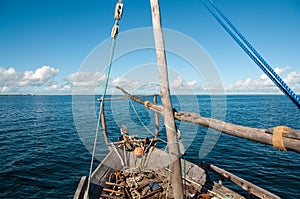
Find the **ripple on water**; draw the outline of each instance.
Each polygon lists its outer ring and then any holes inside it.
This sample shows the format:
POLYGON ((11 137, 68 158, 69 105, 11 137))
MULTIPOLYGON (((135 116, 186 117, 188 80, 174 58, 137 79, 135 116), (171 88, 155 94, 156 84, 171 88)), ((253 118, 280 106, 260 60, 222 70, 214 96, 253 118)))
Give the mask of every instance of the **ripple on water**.
MULTIPOLYGON (((89 173, 90 154, 82 143, 73 120, 72 105, 72 96, 1 97, 0 110, 0 198, 72 198, 81 176, 89 173)), ((187 150, 186 158, 196 163, 204 161, 214 164, 269 190, 279 195, 283 198, 300 198, 299 190, 300 174, 300 156, 292 152, 284 152, 276 150, 271 147, 225 135, 220 136, 214 148, 203 158, 199 159, 199 152, 207 132, 205 128, 199 128, 197 133, 193 136, 185 135, 191 129, 180 129, 185 142, 192 143, 187 150)), ((226 121, 249 126, 267 128, 283 124, 300 129, 300 113, 284 96, 227 96, 226 121)), ((87 113, 81 110, 73 114, 78 114, 79 122, 90 134, 86 134, 93 137, 96 124, 88 120, 87 113)), ((109 134, 115 138, 119 135, 119 129, 110 110, 106 108, 109 134)), ((210 98, 206 96, 198 96, 201 115, 210 116, 210 98)), ((122 122, 126 123, 127 119, 135 119, 134 124, 139 124, 136 116, 130 117, 121 117, 122 122)), ((90 104, 94 106, 83 98, 82 102, 85 106, 90 104)), ((136 135, 133 129, 128 126, 129 131, 136 135)), ((104 149, 100 147, 98 153, 104 153, 104 149)), ((144 113, 145 119, 149 120, 149 115, 144 113)), ((184 95, 181 100, 185 102, 184 98, 190 99, 184 95)), ((119 115, 123 111, 117 110, 119 115)))

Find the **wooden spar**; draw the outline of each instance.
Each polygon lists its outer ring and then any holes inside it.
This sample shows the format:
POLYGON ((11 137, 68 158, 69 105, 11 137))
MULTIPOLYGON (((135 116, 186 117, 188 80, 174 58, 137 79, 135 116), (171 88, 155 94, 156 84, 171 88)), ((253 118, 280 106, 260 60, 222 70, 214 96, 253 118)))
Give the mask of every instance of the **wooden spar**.
MULTIPOLYGON (((157 112, 155 112, 155 130, 156 130, 155 135, 156 139, 158 137, 159 129, 159 117, 157 112)), ((157 95, 154 95, 153 102, 154 100, 154 104, 157 104, 157 95)))
MULTIPOLYGON (((274 128, 266 129, 252 128, 233 124, 210 118, 203 117, 197 113, 183 112, 174 112, 174 118, 178 120, 193 123, 205 127, 210 128, 229 135, 250 140, 253 141, 273 146, 272 137, 274 132, 274 128)), ((288 133, 282 138, 283 144, 288 151, 292 151, 300 153, 300 130, 290 129, 288 133)), ((148 109, 156 112, 162 114, 162 107, 151 103, 147 104, 148 109)), ((118 87, 121 91, 133 100, 139 103, 144 104, 144 100, 142 100, 135 96, 130 95, 127 91, 119 87, 118 87)))
MULTIPOLYGON (((131 140, 132 143, 144 143, 149 139, 142 139, 140 140, 131 140)), ((124 144, 125 143, 124 139, 123 141, 111 142, 111 143, 115 145, 124 144)), ((155 138, 153 139, 150 140, 156 141, 159 140, 155 138)))
POLYGON ((152 15, 152 20, 154 36, 156 50, 156 54, 158 69, 160 84, 160 88, 161 98, 163 109, 164 123, 166 127, 166 131, 168 143, 169 154, 178 157, 170 166, 174 173, 171 178, 171 182, 173 189, 174 199, 183 199, 183 189, 181 171, 181 162, 179 158, 180 154, 176 129, 175 127, 174 116, 170 96, 167 67, 165 50, 164 45, 163 35, 161 26, 160 11, 158 0, 150 0, 152 15))
MULTIPOLYGON (((139 103, 144 105, 145 101, 145 100, 140 99, 138 96, 132 95, 122 88, 118 86, 115 87, 120 90, 125 94, 127 95, 127 97, 139 103)), ((163 115, 162 108, 160 105, 153 104, 149 102, 149 106, 147 107, 148 109, 156 112, 162 115, 163 115)))
MULTIPOLYGON (((122 96, 120 97, 106 98, 103 99, 105 101, 114 101, 127 99, 130 97, 126 96, 122 96)), ((148 97, 156 96, 159 94, 151 94, 147 95, 138 95, 139 98, 148 97)), ((102 101, 102 98, 100 98, 97 100, 101 102, 102 101)))
POLYGON ((202 163, 201 167, 206 169, 207 170, 212 171, 216 173, 222 177, 227 179, 234 183, 248 192, 249 194, 254 195, 260 198, 271 199, 277 199, 281 198, 277 196, 276 195, 269 192, 241 178, 222 169, 216 166, 207 164, 206 163, 202 163))
MULTIPOLYGON (((213 129, 226 134, 258 142, 264 144, 271 145, 273 146, 272 138, 273 134, 268 134, 266 129, 262 129, 246 127, 244 126, 228 123, 214 119, 210 118, 206 118, 201 116, 198 114, 194 113, 182 112, 177 112, 179 113, 175 113, 175 118, 179 120, 189 122, 213 129)), ((283 144, 287 150, 294 151, 298 153, 300 153, 300 140, 286 137, 282 137, 283 144)), ((299 135, 300 131, 298 131, 299 135)))

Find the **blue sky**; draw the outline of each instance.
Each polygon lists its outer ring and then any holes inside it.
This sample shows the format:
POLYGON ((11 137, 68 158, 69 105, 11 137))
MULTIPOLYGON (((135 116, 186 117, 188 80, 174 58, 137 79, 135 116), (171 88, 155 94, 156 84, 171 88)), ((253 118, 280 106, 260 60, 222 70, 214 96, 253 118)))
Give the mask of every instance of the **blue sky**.
MULTIPOLYGON (((73 89, 76 85, 95 86, 100 78, 104 78, 101 72, 91 74, 83 73, 80 68, 91 51, 109 38, 111 29, 114 22, 113 12, 116 1, 112 0, 94 1, 45 0, 41 1, 35 0, 0 0, 0 94, 20 93, 47 94, 71 94, 73 89), (82 84, 78 84, 79 78, 82 84)), ((291 87, 296 93, 300 94, 300 0, 214 0, 215 4, 226 14, 235 25, 291 87)), ((199 0, 178 1, 160 0, 163 27, 182 33, 202 46, 214 62, 219 73, 226 93, 280 93, 265 77, 259 69, 236 44, 208 12, 199 0)), ((124 13, 120 25, 120 33, 138 28, 151 27, 151 19, 150 4, 148 0, 124 0, 124 13)), ((207 86, 201 77, 195 75, 193 70, 185 70, 181 71, 179 66, 174 66, 175 75, 170 82, 174 89, 184 90, 188 87, 199 93, 203 92, 207 86), (180 79, 179 74, 185 77, 180 79)), ((155 58, 152 51, 145 50, 134 55, 125 57, 114 64, 120 66, 123 59, 126 70, 131 70, 131 65, 135 66, 144 64, 155 63, 155 58)), ((142 83, 140 79, 134 80, 132 75, 127 77, 126 72, 119 68, 112 71, 110 83, 114 85, 128 86, 128 81, 135 82, 136 87, 142 83)), ((185 64, 183 61, 170 54, 168 58, 169 65, 185 64)))

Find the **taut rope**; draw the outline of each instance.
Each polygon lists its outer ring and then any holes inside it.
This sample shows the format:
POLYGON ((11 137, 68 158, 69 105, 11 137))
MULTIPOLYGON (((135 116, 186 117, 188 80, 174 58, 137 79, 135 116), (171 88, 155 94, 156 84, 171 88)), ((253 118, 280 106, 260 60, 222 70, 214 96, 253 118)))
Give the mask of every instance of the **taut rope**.
POLYGON ((98 116, 98 120, 95 135, 93 149, 90 167, 88 180, 87 189, 85 193, 84 198, 88 199, 89 197, 89 191, 93 166, 97 142, 97 138, 99 133, 99 129, 101 120, 101 115, 103 110, 104 104, 104 97, 106 94, 108 86, 108 82, 112 66, 113 57, 115 48, 116 40, 118 33, 119 29, 118 22, 121 19, 123 11, 123 5, 122 0, 118 0, 120 1, 116 4, 114 15, 115 21, 115 23, 112 29, 111 36, 111 43, 109 56, 108 65, 105 71, 107 71, 105 77, 105 84, 103 94, 101 98, 100 108, 98 116))

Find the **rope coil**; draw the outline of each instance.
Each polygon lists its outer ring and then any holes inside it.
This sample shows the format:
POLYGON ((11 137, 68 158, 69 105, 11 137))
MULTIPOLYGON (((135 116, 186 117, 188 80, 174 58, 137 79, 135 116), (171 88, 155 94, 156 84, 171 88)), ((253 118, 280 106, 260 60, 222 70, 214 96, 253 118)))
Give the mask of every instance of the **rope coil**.
POLYGON ((272 139, 272 144, 274 148, 281 150, 286 151, 286 149, 283 143, 283 139, 282 138, 286 136, 291 129, 289 127, 283 126, 278 126, 274 128, 272 139))

